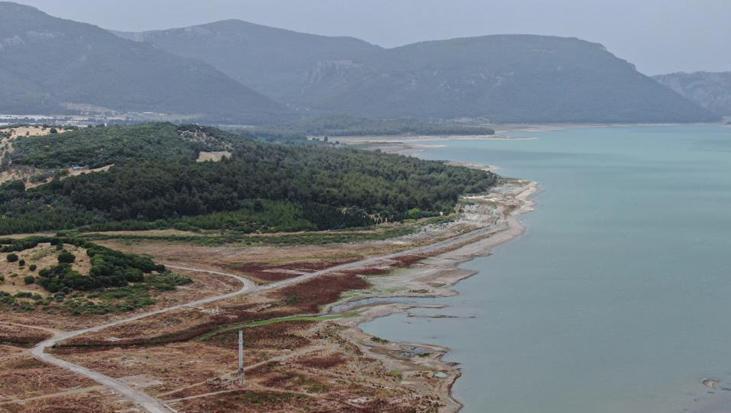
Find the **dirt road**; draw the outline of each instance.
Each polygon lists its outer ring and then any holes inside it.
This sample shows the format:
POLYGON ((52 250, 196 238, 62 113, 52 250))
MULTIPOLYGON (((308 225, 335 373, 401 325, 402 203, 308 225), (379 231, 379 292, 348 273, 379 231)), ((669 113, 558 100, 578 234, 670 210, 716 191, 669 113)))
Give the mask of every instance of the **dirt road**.
POLYGON ((248 279, 232 274, 173 266, 168 268, 209 273, 236 278, 242 283, 242 287, 238 291, 195 301, 141 314, 93 327, 69 332, 57 332, 53 337, 38 344, 31 350, 32 356, 41 361, 73 372, 88 378, 112 390, 128 399, 149 413, 169 413, 175 411, 163 403, 141 391, 133 388, 124 382, 110 377, 103 374, 63 360, 45 352, 47 348, 52 347, 56 344, 65 340, 88 333, 96 332, 133 321, 187 307, 194 307, 233 297, 255 289, 255 284, 248 279))
POLYGON ((174 265, 167 265, 172 269, 205 273, 235 278, 242 283, 242 287, 237 291, 210 297, 133 316, 89 328, 67 332, 58 332, 53 337, 38 344, 32 350, 32 355, 38 360, 73 372, 88 378, 112 390, 131 401, 144 410, 150 413, 170 413, 176 411, 160 401, 139 390, 133 388, 124 382, 75 364, 65 361, 45 352, 45 350, 65 340, 85 334, 97 332, 126 323, 180 309, 200 306, 246 294, 250 294, 279 289, 302 283, 321 276, 342 271, 362 269, 387 264, 395 258, 414 255, 430 255, 463 245, 472 243, 502 230, 502 228, 489 226, 422 247, 418 247, 387 255, 367 258, 359 261, 339 265, 315 272, 307 273, 297 277, 265 285, 258 286, 250 280, 234 274, 174 265))

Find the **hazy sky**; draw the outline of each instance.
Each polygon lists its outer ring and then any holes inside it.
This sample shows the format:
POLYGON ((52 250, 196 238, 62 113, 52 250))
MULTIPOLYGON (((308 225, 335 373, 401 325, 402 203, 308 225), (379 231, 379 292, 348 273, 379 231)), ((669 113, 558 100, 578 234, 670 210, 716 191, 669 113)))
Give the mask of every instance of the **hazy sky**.
POLYGON ((92 23, 106 28, 135 31, 184 26, 231 18, 300 31, 330 35, 350 35, 384 46, 397 46, 415 41, 500 33, 535 33, 577 37, 601 43, 617 55, 636 64, 640 70, 650 75, 674 71, 731 70, 731 0, 19 0, 19 2, 35 6, 55 16, 92 23))

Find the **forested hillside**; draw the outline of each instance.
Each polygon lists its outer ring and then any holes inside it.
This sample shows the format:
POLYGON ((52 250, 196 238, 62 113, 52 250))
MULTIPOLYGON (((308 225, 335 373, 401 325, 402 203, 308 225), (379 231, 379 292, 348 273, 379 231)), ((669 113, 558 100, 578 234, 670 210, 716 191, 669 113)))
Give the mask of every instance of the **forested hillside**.
POLYGON ((349 37, 331 37, 308 34, 264 26, 238 20, 226 20, 192 27, 137 33, 116 33, 122 37, 151 44, 177 55, 198 59, 209 63, 239 82, 282 102, 291 102, 303 85, 309 82, 312 68, 327 62, 339 61, 345 63, 382 50, 381 48, 361 40, 349 37))
POLYGON ((46 169, 61 168, 81 165, 93 168, 122 162, 152 160, 164 161, 195 160, 200 151, 215 151, 230 148, 236 136, 217 130, 215 138, 206 133, 207 128, 195 127, 177 127, 171 124, 161 124, 157 123, 123 127, 107 127, 83 128, 61 134, 55 134, 27 139, 20 139, 14 144, 15 150, 10 156, 13 164, 30 166, 46 169))
POLYGON ((167 113, 185 119, 201 119, 232 122, 270 121, 286 117, 286 109, 268 98, 257 93, 203 62, 177 56, 145 44, 123 39, 95 26, 52 17, 34 8, 9 2, 0 2, 0 107, 0 113, 28 114, 47 113, 69 113, 80 108, 92 111, 143 112, 167 113))
MULTIPOLYGON (((720 117, 638 72, 633 65, 613 55, 601 45, 572 38, 528 35, 501 35, 423 42, 387 49, 354 38, 311 35, 231 20, 184 28, 141 33, 113 33, 92 25, 52 17, 32 7, 0 1, 0 108, 0 113, 21 114, 65 114, 82 112, 233 125, 287 125, 301 120, 341 115, 385 121, 374 130, 400 130, 400 125, 391 122, 401 119, 436 121, 469 118, 492 123, 553 122, 699 122, 716 120, 720 117)), ((430 128, 440 128, 435 121, 430 128)))
POLYGON ((422 42, 390 49, 381 48, 355 39, 317 36, 265 27, 239 21, 225 21, 192 27, 124 35, 172 53, 205 61, 232 77, 310 116, 340 114, 381 119, 408 118, 428 119, 481 118, 496 122, 692 122, 716 120, 716 116, 637 71, 633 65, 615 56, 601 45, 573 38, 529 35, 500 35, 422 42))
POLYGON ((714 115, 640 73, 629 63, 616 57, 601 45, 573 38, 526 35, 495 35, 479 37, 424 42, 386 50, 353 67, 335 66, 320 70, 315 81, 306 88, 306 95, 315 109, 380 117, 396 116, 432 118, 483 117, 495 122, 668 122, 706 121, 716 119, 714 115))
POLYGON ((17 181, 0 185, 0 232, 7 233, 76 228, 225 228, 243 231, 266 231, 340 228, 369 225, 379 221, 434 215, 451 211, 461 194, 484 191, 496 182, 495 174, 415 158, 342 148, 324 144, 274 144, 209 128, 162 123, 127 127, 88 128, 43 138, 20 139, 12 156, 13 164, 60 171, 51 183, 27 190, 17 181), (65 176, 62 169, 76 165, 99 166, 114 164, 111 170, 78 176, 65 176), (232 155, 218 162, 196 162, 200 151, 226 151, 232 155))
POLYGON ((731 116, 731 72, 696 72, 694 73, 677 73, 655 76, 656 80, 680 94, 713 112, 725 116, 731 116))

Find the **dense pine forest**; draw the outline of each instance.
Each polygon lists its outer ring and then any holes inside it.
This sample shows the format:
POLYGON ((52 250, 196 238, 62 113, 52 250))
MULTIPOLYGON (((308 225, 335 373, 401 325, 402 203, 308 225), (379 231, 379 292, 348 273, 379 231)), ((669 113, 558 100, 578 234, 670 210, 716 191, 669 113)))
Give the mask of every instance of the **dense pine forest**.
POLYGON ((275 143, 246 134, 234 134, 213 128, 156 123, 136 126, 84 128, 60 134, 17 140, 5 167, 31 167, 52 178, 47 184, 27 190, 19 180, 0 185, 0 234, 67 229, 143 229, 147 228, 230 229, 248 232, 261 231, 318 230, 372 225, 378 222, 437 215, 452 211, 460 195, 485 191, 498 179, 492 173, 408 157, 350 149, 331 144, 294 141, 275 143), (220 161, 197 162, 201 151, 227 153, 220 161), (75 168, 95 168, 111 165, 109 170, 77 176, 68 175, 75 168))

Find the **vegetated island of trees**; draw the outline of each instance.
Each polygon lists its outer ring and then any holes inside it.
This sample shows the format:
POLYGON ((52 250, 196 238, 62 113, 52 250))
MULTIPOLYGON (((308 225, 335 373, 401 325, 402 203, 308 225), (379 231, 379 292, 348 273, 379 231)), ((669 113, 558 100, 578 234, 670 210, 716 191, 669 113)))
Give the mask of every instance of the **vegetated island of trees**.
POLYGON ((322 117, 308 118, 288 125, 254 129, 254 133, 266 135, 285 136, 295 136, 299 135, 312 136, 329 136, 333 137, 352 136, 374 136, 407 135, 442 136, 453 135, 475 136, 494 135, 495 129, 475 122, 464 122, 441 120, 428 121, 408 118, 394 119, 380 119, 360 118, 344 115, 334 115, 322 117))
MULTIPOLYGON (((56 307, 60 307, 74 314, 102 314, 127 311, 153 304, 155 300, 150 296, 151 291, 174 291, 178 286, 192 283, 191 279, 170 272, 162 265, 157 264, 149 258, 117 251, 78 238, 62 236, 58 237, 44 237, 40 236, 21 239, 0 239, 0 252, 5 253, 4 259, 23 268, 26 264, 25 260, 19 258, 19 254, 45 243, 55 247, 57 263, 45 268, 38 268, 30 257, 29 275, 24 278, 25 284, 36 284, 52 294, 44 296, 36 293, 22 291, 14 294, 0 291, 0 305, 16 310, 29 311, 38 308, 43 308, 49 311, 56 307), (73 266, 78 257, 66 249, 67 244, 82 248, 90 259, 91 267, 88 274, 82 274, 76 271, 73 266)), ((0 285, 8 281, 5 275, 0 275, 0 285)))
POLYGON ((77 229, 88 230, 169 228, 194 229, 228 229, 246 232, 319 230, 366 226, 380 222, 441 215, 452 212, 461 194, 484 192, 497 182, 497 176, 489 172, 408 157, 312 143, 272 143, 259 140, 254 136, 225 132, 214 128, 157 123, 144 125, 85 128, 52 136, 19 139, 11 156, 11 164, 36 168, 46 174, 52 171, 54 178, 47 184, 27 190, 19 180, 0 185, 0 232, 5 234, 49 230, 77 229), (196 162, 200 151, 226 151, 232 155, 218 162, 196 162), (68 168, 95 167, 115 165, 107 171, 68 177, 68 168))

